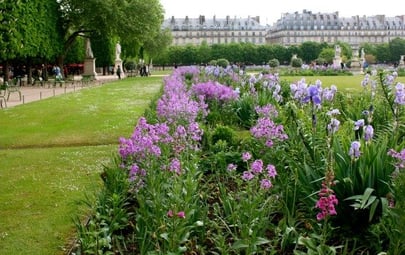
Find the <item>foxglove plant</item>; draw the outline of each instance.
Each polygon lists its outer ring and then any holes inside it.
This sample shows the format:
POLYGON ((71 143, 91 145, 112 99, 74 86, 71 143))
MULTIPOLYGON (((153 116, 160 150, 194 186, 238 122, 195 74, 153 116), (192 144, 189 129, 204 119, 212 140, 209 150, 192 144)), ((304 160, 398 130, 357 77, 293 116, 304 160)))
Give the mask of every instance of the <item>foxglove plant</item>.
POLYGON ((340 125, 340 121, 335 117, 341 113, 338 109, 334 109, 326 113, 330 118, 330 122, 327 126, 328 133, 327 136, 327 161, 326 165, 325 178, 322 183, 322 187, 318 194, 319 198, 317 202, 315 207, 320 210, 316 217, 318 221, 323 220, 327 220, 327 217, 332 216, 337 214, 335 208, 338 203, 338 199, 336 197, 332 188, 334 185, 334 154, 332 146, 335 133, 338 131, 340 125))

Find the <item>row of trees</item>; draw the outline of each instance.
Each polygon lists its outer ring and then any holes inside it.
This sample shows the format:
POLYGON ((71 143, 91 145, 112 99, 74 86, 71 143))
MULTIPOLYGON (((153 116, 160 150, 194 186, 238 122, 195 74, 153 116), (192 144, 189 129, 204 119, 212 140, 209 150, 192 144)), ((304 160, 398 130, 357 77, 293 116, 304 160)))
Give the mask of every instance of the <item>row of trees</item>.
MULTIPOLYGON (((277 59, 282 64, 290 64, 292 55, 296 54, 305 63, 309 64, 315 61, 319 63, 333 63, 333 59, 335 55, 334 45, 330 45, 326 43, 320 43, 308 41, 300 45, 287 47, 275 44, 260 45, 256 45, 249 43, 242 43, 220 44, 209 45, 205 42, 198 46, 191 45, 183 46, 172 46, 167 48, 164 52, 154 59, 154 63, 160 65, 169 65, 176 64, 181 65, 204 64, 214 59, 224 58, 233 63, 241 63, 261 65, 272 59, 277 59)), ((366 59, 368 63, 394 63, 399 61, 401 55, 405 55, 405 39, 397 38, 388 43, 378 44, 366 44, 359 47, 365 49, 366 55, 366 59)), ((353 51, 348 43, 339 42, 342 52, 342 58, 344 62, 349 62, 353 56, 353 51)))
POLYGON ((0 2, 0 61, 3 65, 3 70, 8 70, 9 65, 24 65, 29 70, 29 66, 41 63, 56 63, 60 65, 67 63, 83 62, 84 56, 84 37, 91 38, 93 50, 97 66, 108 66, 114 62, 115 44, 119 40, 122 46, 122 57, 135 57, 143 50, 147 51, 150 55, 157 54, 162 45, 170 42, 171 38, 168 31, 161 31, 161 25, 164 19, 163 8, 158 0, 63 0, 5 0, 0 2))

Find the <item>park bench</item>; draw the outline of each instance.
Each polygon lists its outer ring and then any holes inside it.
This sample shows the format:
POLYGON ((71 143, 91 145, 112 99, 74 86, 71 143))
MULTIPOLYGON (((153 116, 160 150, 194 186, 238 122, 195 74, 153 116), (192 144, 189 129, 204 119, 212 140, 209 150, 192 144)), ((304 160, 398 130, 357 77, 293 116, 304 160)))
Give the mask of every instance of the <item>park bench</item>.
POLYGON ((6 86, 4 85, 0 85, 0 107, 3 108, 3 102, 6 109, 7 108, 6 95, 7 91, 6 93, 6 86))
POLYGON ((83 88, 83 86, 87 86, 93 81, 93 77, 90 75, 82 75, 82 77, 81 82, 83 88))

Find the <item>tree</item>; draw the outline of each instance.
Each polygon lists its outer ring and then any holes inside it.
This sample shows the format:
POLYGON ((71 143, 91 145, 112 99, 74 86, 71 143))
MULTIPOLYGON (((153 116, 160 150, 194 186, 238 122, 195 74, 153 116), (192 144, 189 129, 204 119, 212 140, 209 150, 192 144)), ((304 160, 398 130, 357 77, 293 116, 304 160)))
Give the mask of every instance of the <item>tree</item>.
POLYGON ((405 51, 405 40, 400 38, 395 38, 389 42, 389 47, 391 55, 391 59, 390 59, 392 63, 397 63, 399 60, 401 55, 404 55, 405 51))
MULTIPOLYGON (((361 53, 361 49, 364 49, 365 54, 374 55, 376 55, 376 48, 374 44, 369 43, 365 43, 361 45, 359 50, 361 53)), ((360 56, 361 56, 360 52, 359 55, 360 56)))
POLYGON ((310 41, 309 41, 302 43, 300 46, 300 50, 302 53, 301 58, 302 56, 303 61, 308 64, 309 63, 316 59, 319 55, 322 49, 321 50, 321 46, 319 43, 310 41))
MULTIPOLYGON (((63 61, 64 55, 78 36, 89 36, 94 33, 97 34, 103 34, 108 38, 119 38, 121 45, 140 45, 159 32, 161 24, 163 21, 163 8, 158 0, 85 0, 60 0, 63 22, 64 52, 61 56, 61 61, 63 61)), ((104 53, 111 54, 110 48, 104 53)), ((125 49, 123 49, 123 54, 125 58, 125 49)))
POLYGON ((334 49, 330 48, 324 48, 320 53, 318 57, 318 58, 323 60, 327 63, 329 64, 333 63, 333 58, 334 60, 335 53, 334 49))
POLYGON ((153 35, 149 38, 144 41, 143 46, 145 50, 148 54, 151 59, 156 57, 162 54, 169 45, 171 44, 172 40, 172 35, 170 30, 168 29, 164 29, 166 30, 161 30, 157 33, 153 35))
POLYGON ((375 49, 377 62, 382 63, 386 63, 390 62, 391 58, 391 55, 389 45, 388 43, 383 43, 375 46, 375 49))
POLYGON ((279 60, 281 64, 289 64, 291 57, 292 56, 290 52, 287 47, 278 44, 276 45, 272 45, 271 50, 272 54, 270 58, 270 59, 275 58, 279 60))
POLYGON ((40 58, 45 61, 54 59, 62 50, 61 44, 62 40, 60 36, 60 26, 59 4, 54 0, 32 0, 28 1, 14 0, 5 0, 0 2, 0 29, 1 33, 0 40, 0 59, 5 65, 5 69, 8 70, 8 64, 12 61, 18 61, 18 63, 26 65, 29 72, 31 64, 34 60, 40 58))
POLYGON ((352 50, 351 46, 347 43, 343 42, 339 42, 338 45, 340 46, 342 54, 342 56, 341 56, 343 60, 347 60, 352 58, 352 50))
POLYGON ((208 63, 211 59, 211 49, 206 41, 204 40, 200 45, 197 50, 197 58, 199 63, 203 63, 204 64, 208 63))

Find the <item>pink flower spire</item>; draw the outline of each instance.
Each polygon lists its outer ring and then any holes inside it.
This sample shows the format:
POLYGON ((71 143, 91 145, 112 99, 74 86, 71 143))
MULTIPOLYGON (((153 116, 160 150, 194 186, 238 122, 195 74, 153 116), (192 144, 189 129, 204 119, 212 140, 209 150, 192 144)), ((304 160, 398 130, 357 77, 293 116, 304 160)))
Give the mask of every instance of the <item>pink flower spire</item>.
POLYGON ((338 204, 338 200, 334 194, 334 192, 330 187, 334 185, 334 175, 332 171, 328 170, 326 174, 325 179, 322 183, 322 186, 320 191, 318 194, 319 198, 317 202, 316 203, 315 208, 317 208, 321 211, 316 216, 318 221, 324 220, 325 219, 329 216, 336 215, 337 213, 334 206, 338 204))

